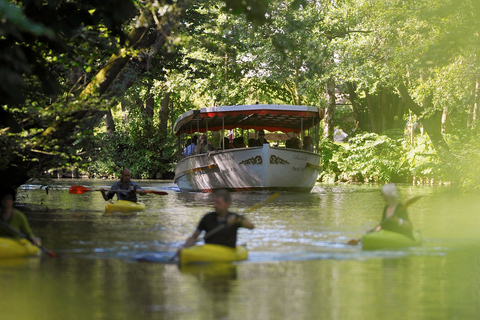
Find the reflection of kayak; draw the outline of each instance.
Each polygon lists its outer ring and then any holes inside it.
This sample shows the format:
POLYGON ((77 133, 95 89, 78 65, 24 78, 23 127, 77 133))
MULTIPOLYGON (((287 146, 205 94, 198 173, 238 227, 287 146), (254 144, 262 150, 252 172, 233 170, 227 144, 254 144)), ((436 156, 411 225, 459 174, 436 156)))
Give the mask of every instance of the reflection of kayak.
POLYGON ((18 241, 13 239, 7 238, 0 238, 0 259, 17 258, 29 256, 33 256, 39 254, 39 248, 31 243, 26 239, 22 239, 18 241))
POLYGON ((245 260, 248 258, 248 250, 243 246, 238 246, 235 248, 220 245, 210 244, 206 244, 201 246, 195 246, 188 248, 182 249, 179 256, 181 265, 192 263, 205 262, 227 262, 245 260))
POLYGON ((362 241, 363 249, 366 250, 392 249, 399 248, 404 248, 422 245, 422 238, 419 231, 414 231, 414 239, 411 238, 399 233, 381 229, 379 231, 366 234, 362 237, 362 241))
POLYGON ((127 212, 144 211, 145 209, 145 204, 140 202, 134 202, 123 200, 118 200, 118 201, 111 203, 107 203, 105 207, 105 211, 108 213, 109 212, 127 212))
POLYGON ((212 264, 196 264, 180 265, 180 271, 185 274, 191 274, 197 276, 202 279, 207 280, 211 280, 215 281, 222 280, 232 280, 236 279, 237 275, 237 266, 230 263, 214 263, 212 264))

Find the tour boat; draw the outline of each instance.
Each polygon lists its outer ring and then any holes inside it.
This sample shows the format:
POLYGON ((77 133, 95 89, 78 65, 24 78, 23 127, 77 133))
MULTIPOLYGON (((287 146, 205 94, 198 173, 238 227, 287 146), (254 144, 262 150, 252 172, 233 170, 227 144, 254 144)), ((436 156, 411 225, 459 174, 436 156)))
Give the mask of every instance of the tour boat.
POLYGON ((271 132, 284 132, 288 138, 296 137, 301 140, 308 134, 312 139, 311 151, 274 146, 267 143, 262 146, 237 148, 215 151, 183 157, 176 166, 174 180, 181 191, 196 192, 209 192, 219 189, 227 189, 233 191, 268 190, 279 190, 299 192, 310 192, 314 185, 320 172, 319 135, 319 123, 323 116, 323 110, 317 107, 305 106, 273 105, 261 105, 229 106, 204 108, 198 110, 191 110, 181 115, 176 121, 174 129, 178 139, 178 149, 181 156, 185 139, 195 134, 215 132, 220 131, 219 139, 224 137, 225 130, 236 129, 244 134, 244 130, 252 130, 255 135, 260 130, 267 130, 271 132))

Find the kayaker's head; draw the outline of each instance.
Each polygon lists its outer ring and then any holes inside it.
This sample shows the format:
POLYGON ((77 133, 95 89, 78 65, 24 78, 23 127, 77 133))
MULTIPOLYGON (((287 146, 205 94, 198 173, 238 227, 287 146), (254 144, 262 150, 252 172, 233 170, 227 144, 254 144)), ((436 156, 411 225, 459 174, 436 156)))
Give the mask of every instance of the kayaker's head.
POLYGON ((121 175, 121 179, 122 183, 129 183, 131 178, 131 172, 128 168, 124 168, 122 171, 121 175))
POLYGON ((8 187, 4 187, 0 188, 0 204, 2 209, 4 210, 13 208, 16 197, 16 193, 15 189, 8 187))
POLYGON ((226 214, 231 204, 231 196, 229 191, 222 189, 215 192, 215 209, 217 214, 226 214))
POLYGON ((394 183, 388 183, 382 187, 382 194, 386 202, 390 205, 395 205, 398 203, 399 197, 398 189, 394 183))

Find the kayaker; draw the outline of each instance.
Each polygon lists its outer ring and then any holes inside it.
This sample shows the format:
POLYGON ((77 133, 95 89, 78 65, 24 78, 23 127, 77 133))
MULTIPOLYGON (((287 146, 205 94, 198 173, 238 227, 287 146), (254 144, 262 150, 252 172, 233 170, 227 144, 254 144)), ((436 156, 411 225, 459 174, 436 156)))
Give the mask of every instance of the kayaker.
POLYGON ((124 200, 133 202, 137 202, 137 192, 141 195, 145 195, 146 193, 137 183, 130 180, 131 176, 131 171, 127 168, 123 168, 121 175, 121 179, 113 184, 108 194, 105 189, 101 188, 100 190, 102 194, 105 201, 107 201, 113 198, 116 193, 118 200, 124 200))
POLYGON ((412 238, 413 240, 413 227, 406 209, 402 209, 402 204, 399 203, 399 195, 397 187, 394 183, 389 183, 384 185, 382 189, 382 194, 384 198, 387 203, 383 211, 381 223, 376 227, 369 232, 373 232, 382 229, 399 233, 403 234, 412 238))
MULTIPOLYGON (((26 235, 33 243, 38 245, 39 241, 34 235, 30 227, 27 219, 23 213, 17 209, 14 208, 14 203, 16 199, 16 191, 12 188, 2 187, 0 190, 0 197, 1 201, 0 208, 0 219, 8 224, 12 227, 26 235)), ((20 238, 5 228, 0 224, 0 237, 12 238, 20 241, 20 238)))
POLYGON ((236 248, 237 230, 241 227, 249 229, 254 229, 254 224, 244 217, 229 211, 229 208, 231 204, 231 194, 226 190, 220 190, 215 193, 215 211, 207 214, 201 219, 196 230, 183 246, 185 248, 192 246, 196 243, 197 239, 204 230, 206 233, 204 239, 206 244, 216 244, 236 248))

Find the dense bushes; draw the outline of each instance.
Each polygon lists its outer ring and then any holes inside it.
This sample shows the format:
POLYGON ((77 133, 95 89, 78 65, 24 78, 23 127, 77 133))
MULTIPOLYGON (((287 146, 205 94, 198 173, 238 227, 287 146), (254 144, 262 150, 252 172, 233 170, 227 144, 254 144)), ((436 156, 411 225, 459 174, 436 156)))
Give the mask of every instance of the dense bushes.
POLYGON ((95 152, 91 155, 87 168, 88 174, 94 177, 117 176, 123 166, 131 169, 132 175, 136 178, 148 179, 151 178, 166 178, 165 173, 173 172, 173 158, 176 148, 172 142, 157 135, 153 135, 149 137, 137 137, 129 133, 123 132, 117 132, 111 137, 104 133, 96 135, 95 144, 95 152))
POLYGON ((324 171, 321 176, 322 180, 326 182, 340 181, 359 182, 385 182, 389 181, 398 182, 407 182, 417 179, 427 180, 441 175, 435 170, 440 166, 427 135, 418 136, 412 144, 403 138, 403 131, 393 130, 383 135, 372 133, 363 133, 350 138, 346 144, 335 144, 326 141, 322 143, 322 158, 324 171))
MULTIPOLYGON (((126 123, 118 123, 117 126, 119 129, 110 135, 104 132, 97 133, 92 137, 88 161, 85 168, 90 176, 96 177, 117 176, 123 166, 130 168, 133 177, 145 179, 152 178, 172 178, 168 175, 173 171, 176 150, 176 146, 172 137, 163 137, 159 132, 158 126, 154 123, 153 119, 144 117, 143 115, 130 113, 130 117, 126 123)), ((120 118, 116 120, 120 122, 120 118)))

